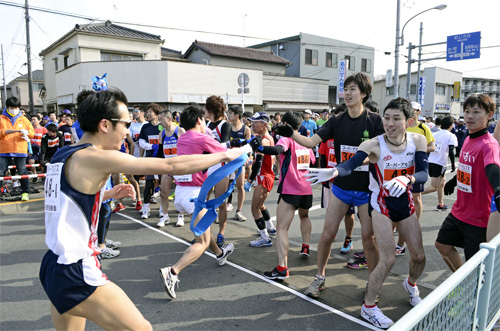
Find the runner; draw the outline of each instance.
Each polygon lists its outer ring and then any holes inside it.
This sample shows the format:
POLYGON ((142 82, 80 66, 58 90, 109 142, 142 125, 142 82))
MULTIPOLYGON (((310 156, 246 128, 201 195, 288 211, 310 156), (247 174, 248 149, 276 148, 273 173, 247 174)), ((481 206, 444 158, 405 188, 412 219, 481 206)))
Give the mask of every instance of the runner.
MULTIPOLYGON (((291 137, 302 146, 311 148, 322 142, 333 138, 335 142, 335 155, 340 156, 340 163, 344 162, 354 155, 362 142, 384 133, 381 116, 363 108, 363 103, 367 101, 371 93, 372 87, 369 77, 362 72, 348 77, 345 81, 345 102, 348 110, 338 117, 332 116, 313 137, 308 138, 295 133, 291 127, 284 125, 278 128, 278 135, 291 137)), ((318 257, 317 274, 313 282, 304 293, 316 298, 325 287, 325 271, 331 250, 331 246, 336 235, 341 221, 351 205, 358 206, 364 252, 367 259, 369 272, 377 265, 378 260, 371 222, 368 209, 369 195, 368 182, 369 184, 368 166, 361 166, 349 176, 344 178, 336 178, 333 182, 325 217, 325 223, 318 246, 318 257)))
MULTIPOLYGON (((496 235, 500 233, 500 215, 499 211, 500 203, 500 191, 496 191, 492 199, 490 215, 488 223, 487 232, 487 242, 491 241, 496 235)), ((494 130, 493 136, 500 144, 500 125, 497 124, 494 130)))
MULTIPOLYGON (((269 235, 276 236, 276 230, 271 220, 270 214, 264 203, 273 187, 275 178, 274 173, 272 169, 274 161, 274 156, 268 155, 264 155, 259 152, 256 152, 250 175, 248 179, 247 187, 255 186, 252 200, 251 211, 260 235, 259 238, 250 242, 250 246, 255 247, 264 247, 273 246, 269 235)), ((260 137, 262 141, 262 146, 274 146, 274 140, 268 132, 268 126, 270 119, 266 112, 256 112, 253 116, 247 119, 252 123, 252 129, 256 136, 260 137)))
MULTIPOLYGON (((135 145, 134 150, 134 157, 140 157, 144 156, 144 150, 140 147, 139 142, 139 136, 142 128, 144 124, 149 123, 145 119, 145 111, 143 107, 138 105, 134 105, 133 108, 134 108, 133 113, 134 121, 130 127, 130 135, 135 145)), ((139 189, 137 189, 136 195, 137 199, 135 205, 135 210, 141 211, 142 207, 141 193, 139 189)), ((142 175, 135 175, 134 178, 137 183, 137 188, 139 188, 139 182, 142 175)))
MULTIPOLYGON (((264 272, 264 276, 269 279, 285 279, 289 277, 288 264, 288 254, 289 248, 288 231, 294 217, 295 211, 298 210, 300 221, 300 227, 302 235, 302 245, 300 254, 304 256, 309 256, 309 243, 312 228, 310 219, 308 213, 312 205, 313 196, 311 186, 308 184, 304 175, 310 164, 316 161, 313 151, 298 144, 290 138, 283 137, 278 142, 276 146, 263 146, 259 149, 265 155, 280 155, 280 161, 281 175, 277 191, 280 195, 276 212, 277 222, 277 231, 276 238, 278 257, 278 265, 271 272, 264 272)), ((290 111, 284 114, 282 121, 292 126, 296 133, 300 127, 302 118, 299 114, 290 111)))
POLYGON ((444 191, 447 195, 453 193, 454 187, 457 186, 457 199, 448 215, 441 226, 435 244, 447 265, 454 272, 463 265, 462 259, 455 247, 460 247, 464 249, 465 259, 469 260, 479 249, 480 243, 485 242, 488 222, 491 212, 491 201, 495 191, 499 190, 500 182, 499 166, 500 162, 500 148, 498 142, 487 131, 488 123, 493 116, 495 109, 495 103, 492 98, 484 94, 472 94, 464 103, 464 120, 470 135, 465 140, 460 153, 457 175, 446 184, 444 191))
MULTIPOLYGON (((35 132, 34 136, 31 140, 32 154, 28 158, 28 163, 31 164, 39 163, 40 161, 41 142, 43 135, 47 134, 47 129, 40 125, 41 115, 39 114, 34 114, 31 119, 31 122, 35 132)), ((32 170, 33 174, 37 174, 36 167, 33 167, 32 170)), ((31 181, 34 183, 38 183, 38 178, 35 178, 31 181)))
MULTIPOLYGON (((180 136, 185 133, 185 130, 177 125, 173 122, 173 114, 167 110, 161 112, 159 116, 159 120, 162 127, 164 128, 160 135, 160 155, 162 155, 166 158, 171 158, 177 156, 177 144, 180 136)), ((161 228, 170 223, 168 212, 169 210, 169 196, 171 187, 174 180, 174 177, 170 175, 164 174, 161 179, 161 188, 160 190, 161 194, 160 207, 162 211, 157 226, 161 228)), ((176 225, 178 227, 184 226, 184 212, 179 212, 179 213, 176 225)))
POLYGON ((52 123, 52 124, 47 125, 47 132, 42 138, 41 145, 40 160, 41 164, 44 168, 46 163, 50 163, 53 156, 56 152, 64 146, 64 138, 62 134, 58 130, 57 125, 52 123))
POLYGON ((110 173, 152 174, 159 173, 181 174, 194 173, 220 162, 228 162, 239 156, 243 151, 238 149, 209 155, 183 156, 166 160, 155 158, 136 158, 118 151, 131 123, 127 109, 127 99, 120 90, 109 90, 90 93, 77 110, 78 116, 84 135, 78 143, 60 150, 53 158, 47 176, 45 189, 46 233, 46 243, 49 249, 43 259, 40 271, 40 280, 51 302, 50 307, 54 328, 60 330, 85 330, 86 319, 90 319, 102 329, 152 330, 151 325, 142 315, 125 293, 102 273, 98 256, 96 229, 101 200, 126 194, 134 194, 129 191, 124 193, 109 191, 105 194, 103 187, 110 173))
MULTIPOLYGON (((188 106, 181 114, 180 120, 183 127, 187 132, 180 136, 177 143, 177 155, 192 155, 193 158, 197 157, 202 158, 201 154, 223 152, 228 148, 224 147, 212 137, 206 134, 206 127, 204 117, 204 112, 199 108, 192 106, 188 106)), ((170 267, 161 268, 160 272, 167 294, 172 298, 176 298, 175 287, 179 282, 178 276, 181 271, 199 258, 209 247, 214 253, 220 266, 225 264, 229 255, 233 252, 234 248, 232 243, 219 247, 215 239, 212 235, 209 227, 201 236, 195 236, 195 242, 185 251, 183 255, 175 264, 170 267)), ((201 187, 208 175, 204 170, 185 177, 179 181, 175 191, 175 203, 177 210, 189 214, 193 214, 195 206, 191 199, 198 197, 201 187)), ((192 219, 191 222, 198 223, 207 210, 202 210, 198 215, 196 219, 192 219)))
POLYGON ((361 309, 361 316, 377 327, 387 328, 394 324, 392 320, 386 317, 376 305, 376 297, 385 279, 395 262, 392 222, 397 222, 400 234, 406 238, 411 257, 409 277, 403 281, 403 288, 410 294, 410 304, 414 306, 421 302, 418 288, 416 283, 425 266, 425 258, 422 241, 422 235, 419 223, 416 217, 410 189, 413 184, 427 181, 427 156, 426 152, 427 144, 424 136, 404 131, 413 120, 411 115, 412 109, 410 102, 402 98, 393 99, 385 108, 383 115, 383 122, 386 133, 364 142, 359 147, 355 155, 348 161, 333 169, 310 169, 310 177, 313 182, 339 176, 344 177, 348 176, 358 167, 362 165, 367 156, 370 161, 370 186, 371 196, 370 203, 373 228, 378 247, 379 260, 376 266, 370 274, 369 282, 364 304, 361 309))

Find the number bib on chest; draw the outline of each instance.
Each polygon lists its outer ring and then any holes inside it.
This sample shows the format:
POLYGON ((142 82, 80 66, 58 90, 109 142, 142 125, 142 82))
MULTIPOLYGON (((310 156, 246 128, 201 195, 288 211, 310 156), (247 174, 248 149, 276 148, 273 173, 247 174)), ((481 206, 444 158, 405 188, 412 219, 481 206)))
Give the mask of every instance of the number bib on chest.
MULTIPOLYGON (((341 156, 341 163, 343 163, 349 160, 350 158, 354 156, 358 149, 358 146, 354 146, 342 145, 340 146, 341 156)), ((368 165, 362 165, 354 169, 354 171, 368 171, 368 165)))
POLYGON ((328 158, 327 163, 328 161, 328 167, 332 167, 332 168, 337 166, 335 155, 335 149, 333 148, 329 148, 328 154, 328 158))
POLYGON ((62 170, 64 163, 55 163, 53 164, 48 164, 46 171, 46 177, 44 186, 45 202, 45 212, 56 213, 60 213, 61 209, 60 196, 60 182, 62 170))
POLYGON ((164 157, 166 158, 170 158, 176 156, 177 156, 177 144, 165 144, 164 146, 163 144, 164 157))
POLYGON ((457 185, 458 189, 464 192, 471 193, 473 193, 472 189, 471 174, 472 170, 472 166, 467 165, 459 163, 458 165, 457 176, 457 185))
POLYGON ((414 161, 412 160, 413 161, 403 162, 388 162, 384 163, 384 175, 383 173, 384 182, 390 181, 394 178, 399 176, 412 175, 414 174, 414 161))
POLYGON ((301 149, 303 150, 296 150, 297 164, 297 169, 300 170, 304 170, 309 168, 310 160, 309 154, 309 150, 305 149, 301 149))

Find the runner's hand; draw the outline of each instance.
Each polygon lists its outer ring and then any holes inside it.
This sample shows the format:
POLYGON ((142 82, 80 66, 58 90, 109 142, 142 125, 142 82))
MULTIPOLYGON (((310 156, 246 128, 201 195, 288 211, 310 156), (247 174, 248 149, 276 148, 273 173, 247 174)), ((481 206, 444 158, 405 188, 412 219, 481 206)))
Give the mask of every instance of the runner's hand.
POLYGON ((308 177, 309 177, 306 181, 310 182, 312 186, 313 185, 324 182, 326 182, 337 176, 338 172, 335 168, 320 169, 316 168, 308 168, 309 173, 308 173, 303 176, 308 177))
POLYGON ((399 176, 394 178, 390 181, 384 184, 383 186, 388 190, 391 197, 399 197, 407 190, 407 186, 411 179, 405 176, 399 176))
POLYGON ((275 129, 275 133, 281 136, 286 137, 290 137, 293 135, 294 131, 291 125, 287 124, 278 124, 275 129))
POLYGON ((248 143, 244 140, 237 139, 234 139, 230 140, 230 147, 241 147, 247 144, 248 143))
POLYGON ((130 197, 135 200, 136 194, 134 187, 130 184, 118 184, 112 188, 110 193, 113 194, 113 198, 117 199, 121 199, 126 197, 130 197))
POLYGON ((444 193, 445 195, 449 195, 453 194, 455 188, 457 184, 457 177, 456 175, 446 183, 444 187, 444 193))
POLYGON ((255 151, 261 146, 262 146, 262 138, 260 136, 256 136, 256 137, 251 140, 250 140, 249 144, 252 148, 254 152, 255 151))

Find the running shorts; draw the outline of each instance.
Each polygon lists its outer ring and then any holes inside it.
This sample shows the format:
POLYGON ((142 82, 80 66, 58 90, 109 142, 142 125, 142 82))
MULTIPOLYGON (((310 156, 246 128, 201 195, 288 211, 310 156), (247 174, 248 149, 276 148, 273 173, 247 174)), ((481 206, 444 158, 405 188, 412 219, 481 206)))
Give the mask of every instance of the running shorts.
POLYGON ((175 199, 174 203, 176 208, 179 212, 185 212, 183 213, 193 214, 195 207, 194 203, 190 200, 197 198, 200 192, 201 188, 200 186, 185 186, 177 185, 175 189, 175 199))
POLYGON ((370 193, 362 191, 354 191, 344 190, 335 185, 332 184, 332 192, 335 196, 337 198, 347 205, 359 206, 368 203, 370 200, 370 193))

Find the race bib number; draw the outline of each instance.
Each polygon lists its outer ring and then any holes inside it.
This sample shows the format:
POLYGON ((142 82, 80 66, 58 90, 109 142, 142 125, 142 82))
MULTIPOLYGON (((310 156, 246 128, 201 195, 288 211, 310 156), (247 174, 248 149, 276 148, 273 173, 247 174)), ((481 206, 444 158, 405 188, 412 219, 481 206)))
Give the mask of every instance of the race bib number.
POLYGON ((327 163, 328 161, 328 167, 332 167, 332 168, 337 166, 335 155, 335 150, 334 148, 330 148, 328 154, 328 158, 327 163))
POLYGON ((297 164, 297 169, 300 170, 305 170, 309 168, 310 160, 309 150, 305 149, 300 149, 302 150, 296 150, 297 164))
POLYGON ((45 212, 54 213, 59 213, 61 208, 60 197, 60 182, 63 163, 55 163, 53 164, 47 164, 46 171, 46 177, 44 186, 45 204, 45 212))
MULTIPOLYGON (((341 154, 341 163, 348 161, 351 158, 355 155, 358 149, 358 146, 354 146, 342 145, 340 146, 341 154)), ((368 165, 362 165, 354 169, 354 171, 368 171, 368 165)))
POLYGON ((158 145, 160 144, 159 137, 158 135, 151 135, 153 136, 148 136, 148 143, 154 145, 158 145))
POLYGON ((384 182, 390 181, 391 180, 396 177, 400 176, 413 175, 414 173, 414 166, 412 166, 405 169, 384 169, 384 182))
POLYGON ((471 166, 459 163, 458 165, 457 176, 457 185, 458 189, 464 192, 471 193, 473 193, 472 189, 471 176, 472 168, 471 166))
POLYGON ((176 181, 181 183, 188 182, 192 182, 192 174, 187 174, 189 175, 177 175, 173 176, 176 181))
POLYGON ((49 140, 48 141, 48 147, 53 148, 51 147, 55 147, 59 145, 59 138, 55 138, 57 139, 49 140))
POLYGON ((177 156, 177 145, 175 144, 164 144, 163 147, 164 157, 166 158, 170 158, 176 156, 177 156))
POLYGON ((433 153, 440 154, 441 152, 442 147, 442 143, 435 142, 435 151, 434 149, 433 153))

